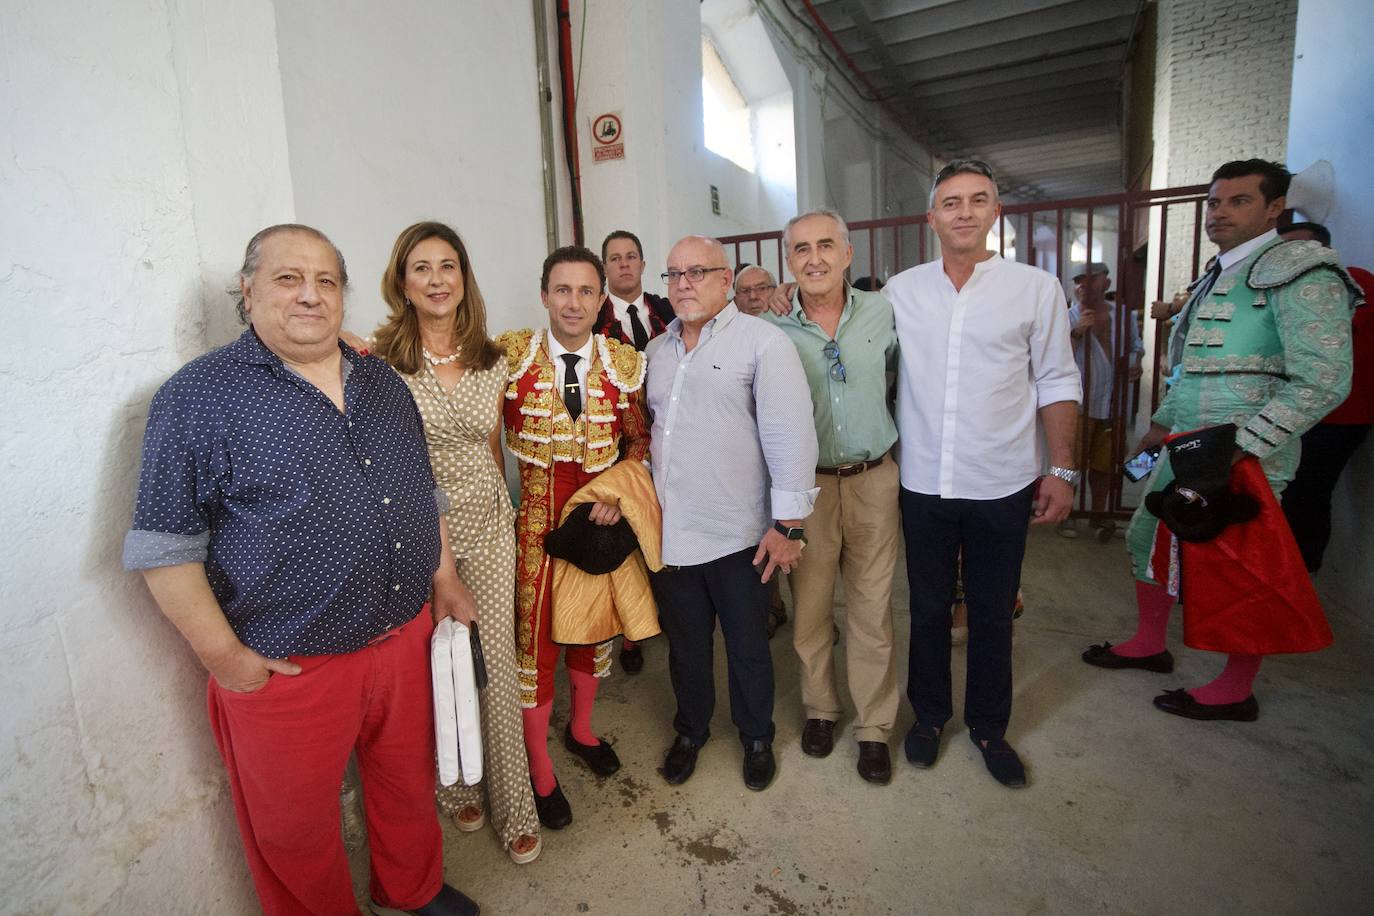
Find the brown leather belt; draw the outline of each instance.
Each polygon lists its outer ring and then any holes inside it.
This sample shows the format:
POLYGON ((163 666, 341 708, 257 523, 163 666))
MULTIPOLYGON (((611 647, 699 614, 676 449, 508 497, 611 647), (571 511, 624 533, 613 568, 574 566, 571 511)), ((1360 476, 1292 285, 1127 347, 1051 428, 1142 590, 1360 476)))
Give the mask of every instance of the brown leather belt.
POLYGON ((881 456, 870 461, 853 463, 830 468, 816 467, 816 473, 843 478, 858 475, 881 464, 885 458, 881 456))

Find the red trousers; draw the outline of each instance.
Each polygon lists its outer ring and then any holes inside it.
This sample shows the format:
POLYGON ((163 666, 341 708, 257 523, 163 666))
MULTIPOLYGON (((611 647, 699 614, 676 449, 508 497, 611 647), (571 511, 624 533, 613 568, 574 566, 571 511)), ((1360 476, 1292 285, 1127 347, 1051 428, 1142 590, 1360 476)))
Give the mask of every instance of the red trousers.
POLYGON ((434 625, 427 609, 386 638, 351 654, 291 657, 303 669, 297 676, 272 675, 264 687, 253 693, 232 693, 209 679, 208 702, 211 725, 226 766, 244 848, 264 914, 350 914, 358 912, 340 825, 340 789, 348 757, 357 751, 371 852, 371 895, 378 904, 411 910, 430 902, 442 886, 442 836, 434 804, 435 774, 429 639, 434 625))

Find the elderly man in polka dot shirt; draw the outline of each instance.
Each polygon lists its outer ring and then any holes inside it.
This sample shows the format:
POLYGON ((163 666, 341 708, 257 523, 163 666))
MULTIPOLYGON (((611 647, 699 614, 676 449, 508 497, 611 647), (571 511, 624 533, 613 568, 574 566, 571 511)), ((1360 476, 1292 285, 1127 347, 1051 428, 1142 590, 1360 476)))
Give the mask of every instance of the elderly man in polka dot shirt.
POLYGON ((240 275, 240 316, 251 325, 237 341, 190 362, 161 387, 149 410, 135 518, 124 549, 125 568, 142 571, 155 600, 207 667, 209 718, 226 767, 249 866, 265 913, 357 912, 341 831, 337 797, 346 761, 356 751, 363 783, 372 849, 374 912, 476 913, 476 904, 443 882, 441 833, 434 805, 433 727, 428 645, 435 619, 471 619, 470 598, 457 579, 418 412, 403 381, 378 358, 360 356, 338 340, 347 274, 342 255, 323 234, 304 225, 265 228, 250 241, 240 275))

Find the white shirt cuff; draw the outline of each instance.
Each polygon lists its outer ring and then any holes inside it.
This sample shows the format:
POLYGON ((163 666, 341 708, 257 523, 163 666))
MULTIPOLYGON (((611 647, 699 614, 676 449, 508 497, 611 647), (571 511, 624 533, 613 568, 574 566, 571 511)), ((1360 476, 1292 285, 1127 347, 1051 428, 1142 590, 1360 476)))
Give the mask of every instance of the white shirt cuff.
POLYGON ((770 500, 772 508, 772 516, 773 520, 794 519, 803 519, 809 516, 813 510, 815 501, 820 491, 818 487, 798 492, 774 489, 770 489, 770 500))

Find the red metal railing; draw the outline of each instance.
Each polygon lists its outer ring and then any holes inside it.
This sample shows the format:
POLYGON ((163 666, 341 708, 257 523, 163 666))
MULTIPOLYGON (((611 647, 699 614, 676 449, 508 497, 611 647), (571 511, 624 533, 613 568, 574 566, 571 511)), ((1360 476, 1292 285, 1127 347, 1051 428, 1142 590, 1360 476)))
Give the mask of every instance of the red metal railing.
MULTIPOLYGON (((994 229, 996 249, 1003 256, 1044 269, 1057 276, 1071 298, 1071 266, 1074 262, 1103 261, 1111 267, 1116 310, 1112 343, 1114 374, 1109 420, 1112 426, 1112 467, 1119 468, 1129 457, 1136 427, 1143 424, 1140 405, 1147 402, 1151 415, 1163 397, 1169 322, 1150 319, 1150 305, 1197 278, 1202 261, 1202 209, 1208 188, 1207 184, 1150 191, 1136 191, 1056 201, 1005 205, 994 229), (1128 380, 1131 340, 1128 322, 1135 322, 1145 341, 1146 351, 1140 379, 1128 380), (1182 229, 1186 247, 1170 246, 1170 236, 1182 229)), ((849 222, 850 239, 855 249, 850 279, 863 275, 883 279, 938 255, 938 244, 925 214, 849 222)), ((786 272, 781 230, 720 237, 736 265, 747 263, 763 266, 784 281, 786 272)), ((1140 488, 1113 472, 1105 511, 1092 512, 1088 485, 1080 488, 1076 517, 1125 519, 1138 500, 1140 488)), ((1091 387, 1091 360, 1084 359, 1084 397, 1091 387)), ((1086 455, 1080 455, 1080 467, 1086 467, 1086 455)))

